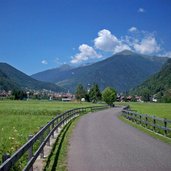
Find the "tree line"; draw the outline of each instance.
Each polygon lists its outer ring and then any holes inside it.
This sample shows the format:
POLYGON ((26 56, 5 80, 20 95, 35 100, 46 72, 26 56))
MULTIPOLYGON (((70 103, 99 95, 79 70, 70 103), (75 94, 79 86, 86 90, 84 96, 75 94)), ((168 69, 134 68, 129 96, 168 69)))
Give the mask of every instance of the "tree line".
POLYGON ((101 92, 99 88, 98 84, 93 84, 89 90, 87 91, 82 84, 79 84, 76 89, 75 95, 77 100, 81 101, 82 99, 88 102, 92 102, 95 103, 99 101, 105 101, 108 105, 112 106, 114 102, 116 99, 116 90, 110 87, 107 87, 101 92))

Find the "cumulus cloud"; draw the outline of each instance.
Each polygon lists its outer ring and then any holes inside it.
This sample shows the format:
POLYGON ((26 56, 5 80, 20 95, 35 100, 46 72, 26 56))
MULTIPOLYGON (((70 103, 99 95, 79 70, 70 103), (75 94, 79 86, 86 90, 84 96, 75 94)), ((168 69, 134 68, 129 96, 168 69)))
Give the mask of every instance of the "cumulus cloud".
POLYGON ((153 36, 148 36, 144 38, 140 41, 139 42, 135 41, 133 45, 133 49, 134 48, 136 52, 143 54, 150 54, 159 52, 161 50, 160 46, 157 42, 155 37, 153 36))
POLYGON ((46 60, 42 60, 41 63, 45 65, 49 64, 48 63, 48 61, 46 60))
POLYGON ((131 27, 131 29, 130 27, 128 31, 131 32, 136 32, 137 30, 137 28, 135 27, 131 27))
POLYGON ((136 28, 136 27, 132 27, 127 30, 131 33, 131 35, 127 35, 121 38, 118 38, 109 31, 110 30, 104 29, 98 32, 98 37, 94 39, 94 45, 96 49, 99 49, 105 51, 115 53, 113 54, 120 52, 124 50, 130 50, 134 51, 138 53, 145 54, 153 54, 159 52, 161 49, 160 45, 157 41, 154 34, 146 31, 141 31, 136 28))
POLYGON ((106 29, 104 29, 98 32, 98 37, 94 39, 94 45, 96 49, 102 50, 108 52, 116 53, 121 51, 124 50, 130 50, 130 49, 129 45, 127 45, 121 40, 120 40, 108 30, 106 29))
POLYGON ((94 48, 86 44, 83 44, 79 46, 79 51, 81 52, 77 53, 74 57, 72 57, 71 63, 73 63, 73 64, 88 60, 94 58, 100 58, 103 56, 99 54, 94 50, 94 48))
POLYGON ((98 37, 94 39, 94 42, 95 48, 105 51, 113 51, 114 47, 119 44, 119 41, 116 36, 112 35, 110 31, 105 29, 102 30, 98 32, 98 37))
MULTIPOLYGON (((151 55, 159 55, 160 53, 164 51, 157 39, 156 36, 155 32, 151 33, 146 31, 140 30, 135 27, 132 27, 128 29, 128 34, 122 37, 117 37, 116 35, 112 34, 110 30, 105 29, 101 30, 98 32, 98 36, 94 39, 94 49, 93 47, 86 44, 83 44, 79 46, 79 50, 80 52, 75 55, 71 60, 71 63, 77 63, 91 59, 99 58, 103 56, 99 54, 95 51, 101 52, 101 54, 106 54, 103 52, 107 52, 113 54, 118 53, 124 50, 129 50, 133 51, 137 53, 151 55)), ((168 54, 161 53, 164 54, 161 56, 166 56, 171 57, 171 52, 166 53, 168 54)))
POLYGON ((117 53, 118 53, 125 50, 131 50, 130 46, 126 44, 122 44, 121 42, 121 44, 116 46, 113 52, 114 54, 117 53))
POLYGON ((139 8, 138 11, 140 13, 144 13, 145 12, 144 8, 139 8))

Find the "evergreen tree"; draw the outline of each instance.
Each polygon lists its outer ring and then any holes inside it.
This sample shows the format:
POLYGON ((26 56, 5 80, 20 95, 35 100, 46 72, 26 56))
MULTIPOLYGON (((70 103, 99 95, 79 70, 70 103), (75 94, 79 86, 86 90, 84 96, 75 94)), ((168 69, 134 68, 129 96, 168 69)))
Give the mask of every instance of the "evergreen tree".
POLYGON ((94 84, 91 88, 89 93, 89 97, 90 101, 94 103, 100 100, 101 100, 102 95, 100 91, 99 86, 96 84, 94 84))
POLYGON ((76 97, 76 99, 81 101, 82 98, 85 98, 86 94, 86 90, 84 88, 82 84, 79 84, 76 89, 75 95, 76 97))

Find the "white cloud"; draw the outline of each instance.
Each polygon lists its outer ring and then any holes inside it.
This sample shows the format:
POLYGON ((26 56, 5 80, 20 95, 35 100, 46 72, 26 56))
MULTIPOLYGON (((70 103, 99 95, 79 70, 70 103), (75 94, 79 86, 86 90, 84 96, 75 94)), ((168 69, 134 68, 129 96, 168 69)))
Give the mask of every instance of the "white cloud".
POLYGON ((41 63, 47 65, 48 63, 48 61, 46 60, 42 60, 41 63))
POLYGON ((118 53, 124 50, 130 50, 132 49, 128 46, 130 45, 124 44, 120 43, 122 44, 116 46, 113 52, 114 54, 117 53, 118 53))
POLYGON ((83 44, 79 46, 79 49, 80 53, 78 53, 73 57, 72 58, 71 63, 73 63, 73 64, 88 60, 94 58, 100 58, 103 56, 99 54, 92 48, 92 47, 86 44, 83 44))
POLYGON ((142 39, 142 40, 138 42, 136 40, 133 44, 133 47, 136 52, 143 54, 151 54, 159 52, 161 50, 160 46, 156 40, 157 39, 153 36, 148 36, 142 39))
POLYGON ((145 12, 144 8, 139 8, 138 11, 140 13, 144 13, 145 12))
POLYGON ((89 59, 102 57, 103 56, 99 54, 94 50, 96 49, 100 52, 106 54, 103 52, 108 52, 112 54, 114 54, 120 52, 124 50, 129 50, 133 51, 137 53, 151 55, 155 55, 164 54, 161 56, 166 56, 171 57, 171 51, 166 54, 160 43, 157 40, 156 35, 155 37, 156 32, 151 33, 147 31, 140 30, 135 27, 132 27, 128 29, 128 35, 126 35, 122 37, 117 37, 108 30, 106 29, 101 30, 98 32, 98 36, 94 39, 94 48, 86 44, 83 44, 79 46, 79 51, 81 52, 77 53, 74 57, 71 57, 71 63, 76 63, 89 60, 89 59))
POLYGON ((128 30, 131 34, 132 35, 127 35, 121 38, 118 38, 109 31, 110 30, 105 29, 98 32, 98 37, 94 39, 94 44, 95 48, 105 51, 111 52, 115 54, 124 50, 130 50, 134 51, 138 53, 145 54, 155 54, 161 51, 161 49, 160 45, 157 41, 154 33, 150 33, 146 31, 141 31, 136 28, 137 27, 132 27, 128 30))
POLYGON ((167 57, 171 58, 171 51, 167 51, 169 52, 163 52, 165 53, 158 55, 162 57, 167 57))
POLYGON ((130 50, 130 49, 129 45, 127 45, 121 40, 120 40, 108 30, 106 29, 104 29, 98 32, 98 37, 94 39, 94 44, 95 48, 105 51, 114 53, 118 53, 119 52, 128 49, 126 50, 130 50))
POLYGON ((95 48, 105 51, 112 52, 115 46, 119 44, 119 42, 116 36, 112 35, 110 31, 105 29, 102 30, 98 32, 98 37, 94 39, 94 42, 95 48))
POLYGON ((131 29, 130 27, 128 31, 131 32, 136 32, 137 30, 137 28, 135 27, 131 27, 131 29))

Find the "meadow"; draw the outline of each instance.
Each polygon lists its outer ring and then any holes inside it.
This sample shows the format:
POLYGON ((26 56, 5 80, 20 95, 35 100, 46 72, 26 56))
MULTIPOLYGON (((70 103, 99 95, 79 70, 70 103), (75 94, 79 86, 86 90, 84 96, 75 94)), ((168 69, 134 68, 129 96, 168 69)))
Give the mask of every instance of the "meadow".
POLYGON ((134 110, 139 113, 143 114, 147 114, 155 116, 162 118, 166 118, 170 120, 171 120, 171 104, 169 103, 143 103, 131 102, 127 102, 125 103, 117 103, 115 104, 125 105, 129 105, 132 110, 134 110))
POLYGON ((25 101, 18 101, 2 100, 4 101, 0 101, 0 160, 1 162, 2 155, 3 153, 7 153, 11 154, 15 152, 18 148, 28 140, 28 136, 35 134, 37 131, 54 117, 59 114, 67 110, 74 108, 90 106, 94 105, 96 104, 88 103, 68 102, 46 101, 35 100, 25 101))

